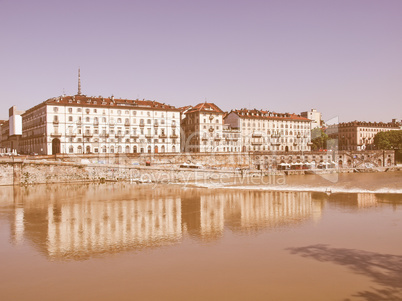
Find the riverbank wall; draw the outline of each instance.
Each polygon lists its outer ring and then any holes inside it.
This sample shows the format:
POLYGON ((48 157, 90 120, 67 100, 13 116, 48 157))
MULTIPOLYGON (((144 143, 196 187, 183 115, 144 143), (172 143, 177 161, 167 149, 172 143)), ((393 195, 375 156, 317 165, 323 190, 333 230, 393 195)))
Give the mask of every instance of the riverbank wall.
POLYGON ((128 181, 138 183, 188 183, 194 181, 202 181, 207 182, 239 177, 239 178, 301 174, 343 173, 356 172, 372 172, 397 170, 393 151, 367 151, 358 153, 344 152, 275 153, 205 154, 182 153, 178 154, 123 154, 87 155, 73 156, 63 155, 40 157, 15 157, 0 160, 0 185, 20 185, 62 183, 119 181, 128 181), (282 163, 313 162, 318 163, 336 163, 338 168, 325 170, 320 169, 308 170, 277 170, 277 166, 282 163), (202 169, 180 168, 183 163, 188 163, 201 165, 202 169))

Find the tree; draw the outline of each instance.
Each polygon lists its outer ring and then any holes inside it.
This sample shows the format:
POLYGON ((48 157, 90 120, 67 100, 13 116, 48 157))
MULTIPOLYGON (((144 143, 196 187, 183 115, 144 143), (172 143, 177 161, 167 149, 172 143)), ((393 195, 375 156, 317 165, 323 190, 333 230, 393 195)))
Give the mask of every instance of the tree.
POLYGON ((328 145, 332 144, 332 139, 328 137, 328 135, 320 128, 317 128, 313 129, 311 134, 312 140, 311 142, 313 143, 312 148, 313 151, 321 149, 327 149, 328 145))
POLYGON ((388 150, 395 150, 396 152, 396 160, 398 161, 402 161, 402 130, 391 130, 393 131, 381 132, 377 133, 375 137, 374 138, 374 142, 375 146, 379 149, 388 150))

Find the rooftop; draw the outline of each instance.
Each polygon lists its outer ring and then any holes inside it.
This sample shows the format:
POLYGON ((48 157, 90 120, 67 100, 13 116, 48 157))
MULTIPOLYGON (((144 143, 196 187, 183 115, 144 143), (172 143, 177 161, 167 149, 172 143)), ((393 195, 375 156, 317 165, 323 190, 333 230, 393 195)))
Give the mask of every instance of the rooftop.
POLYGON ((308 122, 311 120, 309 119, 293 113, 279 113, 262 110, 255 109, 251 109, 241 108, 243 109, 239 109, 233 110, 229 113, 233 113, 232 112, 236 114, 241 118, 254 119, 265 119, 274 120, 295 121, 304 121, 308 122))

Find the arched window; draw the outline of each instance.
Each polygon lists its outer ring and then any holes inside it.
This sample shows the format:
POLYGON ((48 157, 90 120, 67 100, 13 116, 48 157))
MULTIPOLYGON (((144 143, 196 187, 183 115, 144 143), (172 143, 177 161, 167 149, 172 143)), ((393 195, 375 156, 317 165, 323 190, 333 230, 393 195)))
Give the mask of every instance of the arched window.
POLYGON ((82 146, 78 145, 80 146, 77 147, 78 153, 82 153, 82 146))
POLYGON ((69 146, 69 153, 73 153, 74 151, 74 147, 73 146, 69 146))
POLYGON ((130 147, 127 145, 125 148, 125 153, 130 153, 130 147))

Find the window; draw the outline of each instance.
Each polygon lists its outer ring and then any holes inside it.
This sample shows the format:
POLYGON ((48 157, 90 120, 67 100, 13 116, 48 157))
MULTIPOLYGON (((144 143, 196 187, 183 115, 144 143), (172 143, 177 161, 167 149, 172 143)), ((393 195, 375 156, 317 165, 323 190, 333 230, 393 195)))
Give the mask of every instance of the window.
POLYGON ((71 116, 69 116, 68 119, 69 122, 72 122, 73 121, 73 117, 71 116))
POLYGON ((58 112, 58 107, 54 107, 53 110, 54 112, 58 112))
POLYGON ((71 113, 72 113, 72 108, 68 108, 68 112, 71 113))

